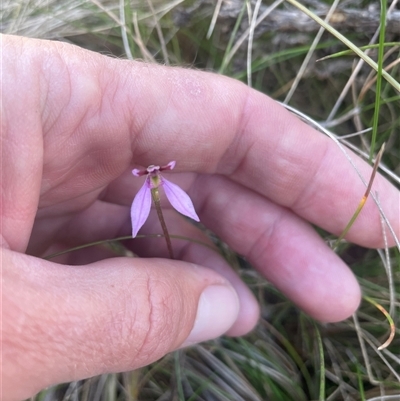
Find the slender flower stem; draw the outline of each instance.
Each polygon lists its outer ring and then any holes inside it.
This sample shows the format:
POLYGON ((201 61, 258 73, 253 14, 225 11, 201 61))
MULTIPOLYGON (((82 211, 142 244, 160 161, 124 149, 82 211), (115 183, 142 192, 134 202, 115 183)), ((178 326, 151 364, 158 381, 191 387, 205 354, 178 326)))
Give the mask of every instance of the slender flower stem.
POLYGON ((151 191, 152 197, 157 213, 163 232, 167 245, 169 253, 171 259, 174 259, 174 256, 170 237, 164 218, 162 211, 159 192, 158 187, 154 187, 156 188, 151 188, 151 191))

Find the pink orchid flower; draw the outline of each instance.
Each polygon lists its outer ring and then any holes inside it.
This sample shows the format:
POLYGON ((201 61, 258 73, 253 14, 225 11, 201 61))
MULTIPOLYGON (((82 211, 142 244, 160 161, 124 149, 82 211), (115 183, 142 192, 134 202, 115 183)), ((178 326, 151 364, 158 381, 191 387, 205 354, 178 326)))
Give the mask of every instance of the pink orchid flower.
POLYGON ((140 176, 147 175, 146 179, 143 185, 136 195, 131 206, 132 238, 136 237, 137 233, 144 224, 149 215, 152 202, 152 192, 158 195, 157 189, 162 186, 169 201, 174 208, 180 213, 196 221, 200 221, 196 213, 192 202, 190 198, 180 187, 166 179, 159 173, 162 171, 174 169, 176 162, 172 161, 164 166, 151 165, 144 170, 133 169, 131 173, 135 176, 140 176))

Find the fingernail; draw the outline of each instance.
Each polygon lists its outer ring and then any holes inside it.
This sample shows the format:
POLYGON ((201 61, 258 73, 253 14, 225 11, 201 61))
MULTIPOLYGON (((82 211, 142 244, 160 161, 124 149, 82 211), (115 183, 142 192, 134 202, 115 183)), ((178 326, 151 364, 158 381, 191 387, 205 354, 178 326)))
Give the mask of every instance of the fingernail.
POLYGON ((236 321, 239 311, 239 301, 238 296, 232 287, 223 285, 213 285, 206 288, 201 295, 199 300, 197 313, 193 328, 190 334, 182 346, 183 347, 218 337, 224 334, 236 321))

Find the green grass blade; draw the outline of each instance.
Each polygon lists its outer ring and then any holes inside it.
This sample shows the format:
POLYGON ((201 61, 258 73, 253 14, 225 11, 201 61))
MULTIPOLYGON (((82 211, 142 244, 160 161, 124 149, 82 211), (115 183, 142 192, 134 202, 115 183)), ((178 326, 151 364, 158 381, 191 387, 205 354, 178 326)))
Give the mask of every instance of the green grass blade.
POLYGON ((319 401, 324 401, 325 399, 325 363, 323 345, 321 335, 316 323, 314 323, 314 324, 316 335, 318 345, 318 349, 320 362, 320 374, 319 393, 319 401))
MULTIPOLYGON (((344 44, 353 51, 377 72, 378 70, 378 64, 367 55, 358 47, 343 35, 330 25, 325 22, 311 11, 304 6, 296 0, 285 0, 303 12, 315 21, 333 35, 344 44)), ((382 70, 382 75, 390 85, 391 84, 397 91, 400 91, 400 83, 398 82, 389 74, 386 71, 382 70)))
POLYGON ((385 30, 386 26, 386 15, 387 5, 386 0, 381 0, 381 10, 380 27, 379 40, 378 61, 378 65, 376 87, 375 107, 373 119, 373 128, 371 142, 369 158, 369 162, 372 163, 372 161, 376 143, 377 133, 378 127, 381 97, 382 79, 383 64, 384 52, 385 30))
MULTIPOLYGON (((316 60, 317 62, 324 61, 329 59, 352 55, 355 53, 350 49, 351 50, 345 50, 338 52, 334 53, 316 60)), ((359 49, 364 51, 365 50, 375 49, 380 47, 380 44, 371 44, 373 45, 368 45, 359 47, 359 49)), ((400 42, 387 42, 382 45, 386 48, 387 47, 391 47, 400 46, 400 42)))
POLYGON ((226 47, 221 66, 218 73, 222 74, 224 73, 226 69, 229 62, 227 58, 227 56, 230 52, 232 48, 233 44, 235 38, 242 21, 245 9, 246 9, 246 2, 243 2, 243 5, 240 13, 235 23, 235 25, 230 37, 229 41, 226 47))
POLYGON ((178 397, 179 401, 185 401, 184 390, 183 391, 182 378, 183 380, 182 373, 182 357, 181 359, 182 354, 182 350, 179 350, 174 352, 174 367, 176 382, 178 397))

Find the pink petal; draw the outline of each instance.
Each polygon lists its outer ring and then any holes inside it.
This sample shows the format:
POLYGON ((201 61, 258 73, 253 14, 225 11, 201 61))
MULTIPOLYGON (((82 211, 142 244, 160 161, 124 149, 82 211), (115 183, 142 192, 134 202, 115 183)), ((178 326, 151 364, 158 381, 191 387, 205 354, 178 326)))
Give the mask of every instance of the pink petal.
POLYGON ((147 172, 146 170, 133 169, 132 172, 133 175, 139 177, 148 173, 147 172))
POLYGON ((145 182, 136 195, 133 201, 131 208, 132 233, 132 237, 135 238, 139 230, 145 222, 150 212, 151 204, 152 204, 151 191, 148 185, 147 178, 145 182))
POLYGON ((172 161, 170 162, 165 166, 163 166, 163 169, 168 170, 166 169, 170 170, 174 169, 175 165, 176 165, 176 161, 172 161))
POLYGON ((191 218, 196 221, 200 221, 200 220, 196 213, 192 202, 190 198, 180 187, 162 177, 163 186, 167 197, 173 207, 180 213, 186 216, 191 218))

